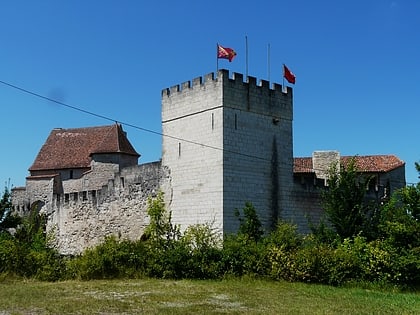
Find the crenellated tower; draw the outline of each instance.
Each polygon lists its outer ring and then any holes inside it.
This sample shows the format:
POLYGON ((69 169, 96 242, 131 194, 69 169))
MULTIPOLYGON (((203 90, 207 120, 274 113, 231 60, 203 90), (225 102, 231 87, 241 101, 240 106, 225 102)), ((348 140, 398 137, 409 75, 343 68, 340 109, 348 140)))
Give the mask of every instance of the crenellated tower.
POLYGON ((225 233, 234 232, 238 226, 238 221, 234 214, 235 209, 242 209, 247 201, 251 202, 255 207, 263 224, 268 228, 274 224, 279 217, 288 217, 288 197, 293 179, 293 150, 292 133, 293 105, 291 88, 283 89, 281 85, 275 83, 271 88, 268 81, 262 80, 258 83, 255 77, 247 77, 245 82, 242 74, 233 73, 231 78, 227 70, 219 70, 215 78, 214 73, 162 90, 162 125, 163 131, 162 164, 168 167, 171 173, 172 183, 172 190, 166 193, 173 220, 185 227, 190 224, 203 223, 211 223, 225 233))

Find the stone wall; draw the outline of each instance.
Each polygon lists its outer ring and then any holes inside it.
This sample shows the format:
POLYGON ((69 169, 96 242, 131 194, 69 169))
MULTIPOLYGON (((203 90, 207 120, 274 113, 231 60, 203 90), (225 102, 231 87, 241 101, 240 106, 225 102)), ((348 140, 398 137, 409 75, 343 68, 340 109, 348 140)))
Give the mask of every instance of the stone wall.
POLYGON ((227 73, 223 73, 224 77, 224 177, 224 213, 225 231, 230 232, 237 231, 238 221, 234 216, 234 209, 242 209, 247 201, 251 202, 257 210, 260 220, 268 231, 280 217, 284 218, 287 216, 288 198, 293 171, 291 166, 293 157, 292 138, 292 121, 293 117, 292 102, 292 91, 289 87, 286 94, 280 85, 274 84, 271 89, 268 82, 263 80, 258 85, 255 78, 249 76, 245 83, 241 74, 234 73, 232 79, 227 79, 227 73))
POLYGON ((229 72, 221 69, 215 78, 212 73, 207 75, 162 91, 162 118, 163 134, 171 136, 163 138, 163 147, 162 163, 171 170, 173 189, 173 196, 170 208, 173 213, 173 220, 184 225, 200 223, 211 223, 225 233, 237 230, 238 220, 233 216, 236 208, 242 209, 247 201, 252 202, 256 208, 264 224, 268 227, 278 218, 282 209, 286 207, 292 179, 292 92, 290 88, 284 94, 281 86, 276 84, 270 89, 268 81, 261 81, 258 85, 255 78, 249 76, 244 83, 242 75, 235 73, 229 79, 229 72))
POLYGON ((55 234, 56 247, 64 254, 76 254, 87 248, 98 244, 103 241, 106 236, 114 235, 120 238, 134 240, 139 239, 148 223, 147 210, 147 202, 148 198, 156 196, 161 187, 170 187, 170 177, 168 171, 161 167, 161 162, 155 162, 122 169, 120 173, 115 174, 115 178, 109 179, 108 184, 99 189, 54 195, 55 204, 48 216, 47 230, 55 234))

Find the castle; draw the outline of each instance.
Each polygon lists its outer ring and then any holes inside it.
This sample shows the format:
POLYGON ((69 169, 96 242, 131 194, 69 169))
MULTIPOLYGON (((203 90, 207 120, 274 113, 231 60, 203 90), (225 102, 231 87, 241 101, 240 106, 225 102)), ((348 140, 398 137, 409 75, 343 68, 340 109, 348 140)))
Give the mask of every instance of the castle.
MULTIPOLYGON (((271 229, 280 218, 295 223, 302 232, 308 232, 308 216, 316 223, 322 214, 318 188, 325 187, 328 170, 332 163, 348 163, 349 157, 341 157, 337 151, 317 151, 310 157, 294 158, 292 133, 293 111, 293 89, 276 84, 270 87, 268 81, 257 82, 256 78, 233 73, 230 78, 228 70, 220 71, 162 90, 162 160, 138 165, 139 155, 131 144, 121 125, 53 130, 30 168, 25 187, 17 187, 12 190, 12 201, 15 212, 23 214, 35 207, 47 215, 47 229, 55 235, 56 245, 62 254, 75 254, 102 241, 108 234, 130 239, 139 239, 149 221, 146 212, 148 198, 162 190, 168 210, 172 212, 172 221, 184 228, 191 224, 209 223, 221 233, 236 232, 239 223, 234 214, 234 209, 242 209, 247 200, 254 205, 266 230, 271 229)), ((361 172, 374 176, 369 192, 372 198, 385 198, 394 190, 405 186, 405 163, 393 155, 356 156, 356 165, 361 172)))

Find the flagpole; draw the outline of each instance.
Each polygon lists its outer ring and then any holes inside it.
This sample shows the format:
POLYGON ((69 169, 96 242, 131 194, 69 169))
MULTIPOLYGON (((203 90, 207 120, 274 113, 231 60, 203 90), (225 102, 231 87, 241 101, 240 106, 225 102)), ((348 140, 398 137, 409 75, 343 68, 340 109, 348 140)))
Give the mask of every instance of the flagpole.
POLYGON ((287 87, 285 90, 285 73, 284 62, 283 65, 283 77, 282 90, 283 92, 287 91, 287 87))
POLYGON ((246 80, 248 77, 248 38, 246 34, 245 38, 246 44, 245 42, 246 46, 246 80))
POLYGON ((218 66, 219 68, 218 63, 218 59, 219 61, 218 54, 218 46, 219 46, 217 42, 216 45, 216 76, 217 78, 218 70, 218 66))
POLYGON ((270 53, 271 53, 270 50, 271 46, 270 48, 270 43, 268 43, 268 50, 267 55, 268 53, 267 60, 268 76, 268 80, 270 83, 271 68, 270 70, 271 66, 270 53))

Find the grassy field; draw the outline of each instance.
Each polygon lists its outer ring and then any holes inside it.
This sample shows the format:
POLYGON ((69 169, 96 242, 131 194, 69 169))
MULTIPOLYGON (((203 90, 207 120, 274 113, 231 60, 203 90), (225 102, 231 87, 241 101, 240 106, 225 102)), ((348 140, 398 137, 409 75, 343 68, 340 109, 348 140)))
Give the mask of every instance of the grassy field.
POLYGON ((235 279, 220 281, 179 281, 148 279, 137 280, 87 281, 88 282, 70 281, 53 283, 17 280, 1 280, 0 285, 0 315, 19 314, 420 314, 420 293, 397 293, 348 288, 335 288, 327 286, 245 279, 235 279))

